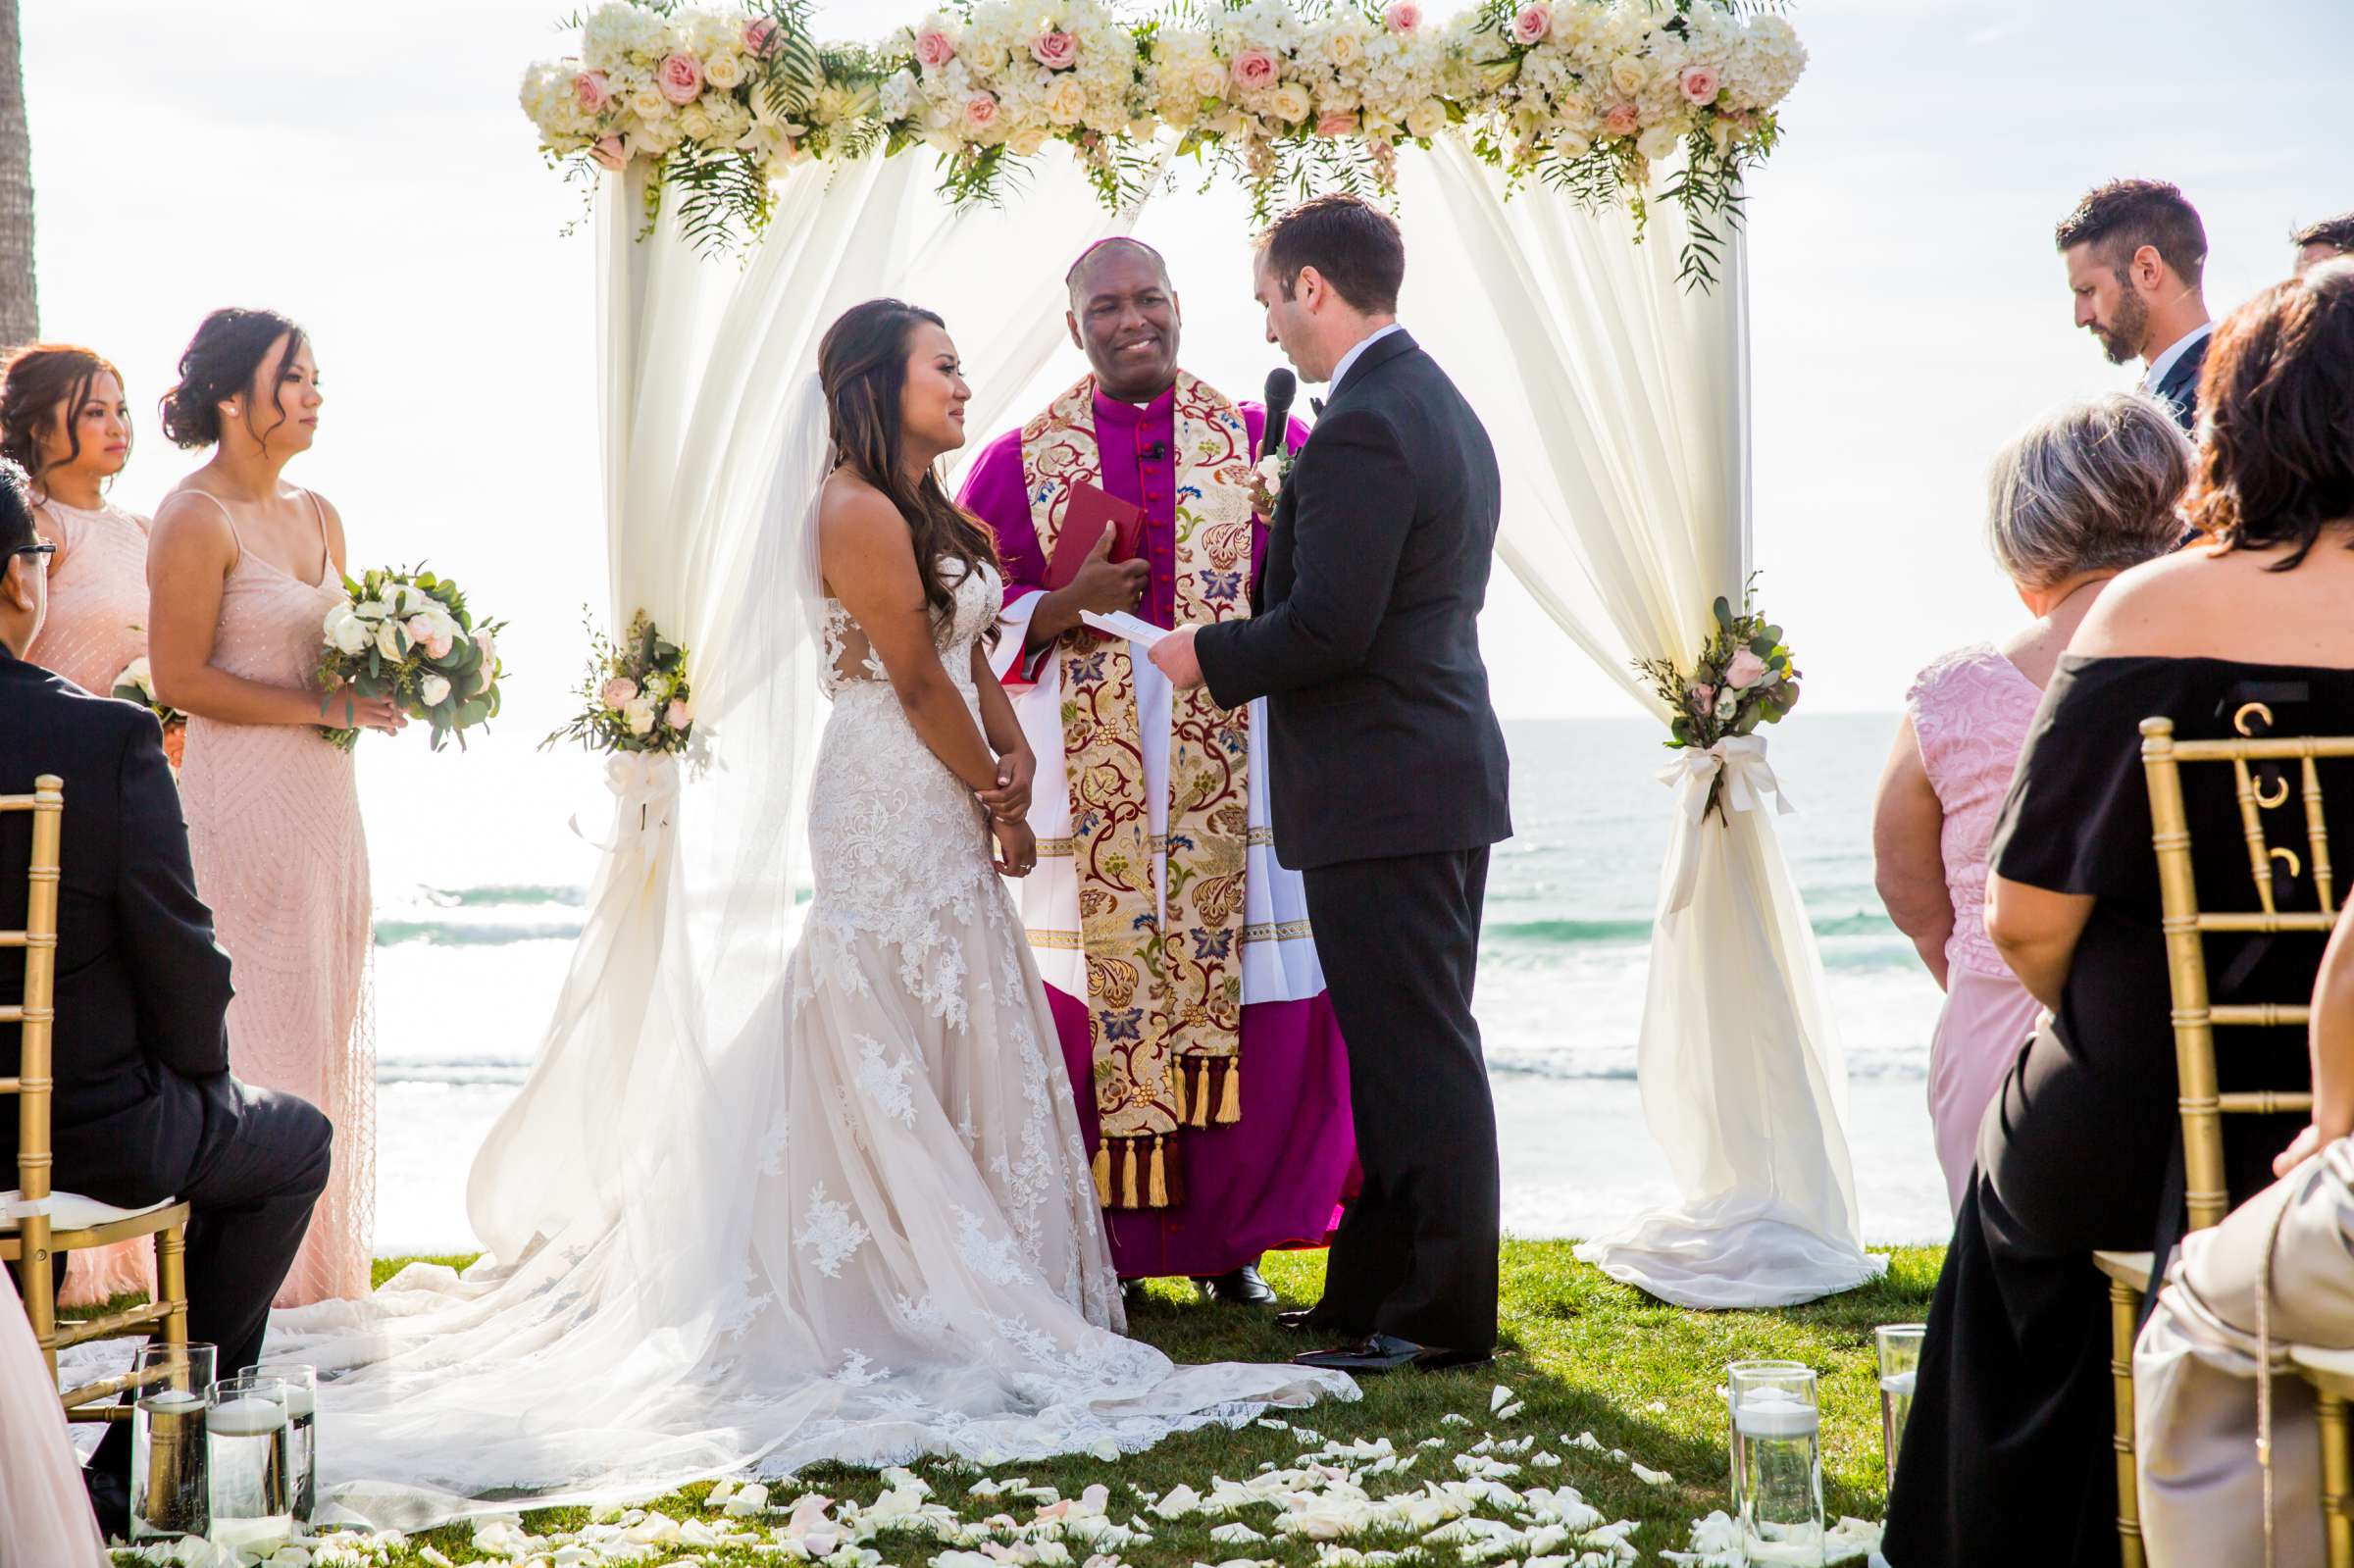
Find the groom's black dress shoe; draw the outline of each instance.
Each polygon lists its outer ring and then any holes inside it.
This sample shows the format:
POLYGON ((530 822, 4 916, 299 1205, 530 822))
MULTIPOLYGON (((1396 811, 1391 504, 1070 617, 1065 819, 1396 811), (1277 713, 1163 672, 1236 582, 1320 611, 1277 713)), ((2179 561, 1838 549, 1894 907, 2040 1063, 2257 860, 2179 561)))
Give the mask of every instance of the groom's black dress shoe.
POLYGON ((1265 1307, 1272 1306, 1278 1299, 1276 1292, 1266 1284, 1254 1262, 1218 1276, 1196 1279, 1194 1283, 1206 1301, 1265 1307))
POLYGON ((1423 1345, 1394 1336, 1376 1333, 1355 1344, 1305 1353, 1292 1358, 1294 1364, 1364 1376, 1408 1369, 1429 1371, 1491 1361, 1493 1352, 1469 1351, 1423 1345))

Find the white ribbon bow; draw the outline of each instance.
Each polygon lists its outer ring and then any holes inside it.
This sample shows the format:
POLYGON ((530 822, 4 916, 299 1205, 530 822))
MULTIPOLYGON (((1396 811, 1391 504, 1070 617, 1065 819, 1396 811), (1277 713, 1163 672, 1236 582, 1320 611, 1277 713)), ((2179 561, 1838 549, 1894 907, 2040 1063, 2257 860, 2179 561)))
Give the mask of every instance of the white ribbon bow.
POLYGON ((681 791, 681 773, 677 756, 670 753, 614 752, 607 758, 606 783, 617 798, 615 836, 610 843, 594 839, 582 830, 577 816, 570 824, 574 833, 607 853, 631 851, 652 854, 661 835, 671 828, 672 812, 681 791))
POLYGON ((1663 909, 1671 914, 1688 907, 1693 895, 1700 856, 1700 838, 1713 784, 1721 780, 1718 802, 1727 812, 1757 810, 1766 795, 1773 797, 1778 815, 1794 812, 1766 757, 1766 739, 1754 735, 1729 736, 1705 749, 1687 747, 1656 776, 1661 783, 1678 791, 1677 806, 1680 822, 1674 851, 1675 875, 1663 909))

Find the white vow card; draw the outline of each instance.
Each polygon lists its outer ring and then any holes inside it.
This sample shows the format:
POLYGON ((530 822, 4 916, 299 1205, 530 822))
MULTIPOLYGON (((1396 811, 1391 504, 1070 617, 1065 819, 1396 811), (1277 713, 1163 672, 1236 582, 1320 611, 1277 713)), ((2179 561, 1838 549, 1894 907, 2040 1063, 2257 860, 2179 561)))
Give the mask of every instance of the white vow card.
POLYGON ((1127 612, 1114 612, 1103 614, 1082 610, 1081 621, 1093 629, 1114 636, 1124 637, 1147 649, 1168 634, 1167 631, 1127 612))

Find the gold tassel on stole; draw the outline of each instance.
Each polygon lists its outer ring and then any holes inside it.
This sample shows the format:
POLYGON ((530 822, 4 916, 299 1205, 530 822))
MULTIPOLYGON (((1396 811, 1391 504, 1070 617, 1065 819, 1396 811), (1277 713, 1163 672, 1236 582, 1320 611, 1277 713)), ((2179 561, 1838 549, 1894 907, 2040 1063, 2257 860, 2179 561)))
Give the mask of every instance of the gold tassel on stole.
POLYGON ((1186 1124, 1188 1117, 1188 1088, 1185 1059, 1181 1057, 1176 1060, 1171 1080, 1175 1122, 1181 1127, 1186 1124))
POLYGON ((1108 1141, 1100 1141, 1093 1161, 1092 1173, 1100 1207, 1108 1207, 1112 1204, 1110 1147, 1108 1141))
POLYGON ((1121 1176, 1122 1206, 1131 1209, 1140 1207, 1138 1180, 1139 1176, 1137 1149, 1135 1141, 1129 1140, 1124 1143, 1121 1176))
POLYGON ((1240 1074, 1239 1060, 1229 1059, 1222 1094, 1217 1113, 1217 1120, 1220 1125, 1232 1125, 1241 1122, 1241 1113, 1239 1087, 1240 1074))
POLYGON ((1151 1207, 1167 1208, 1169 1201, 1162 1138, 1156 1135, 1153 1139, 1152 1151, 1151 1156, 1148 1199, 1151 1207))
POLYGON ((1199 1078, 1193 1088, 1191 1125, 1199 1130, 1209 1126, 1212 1107, 1211 1086, 1212 1082, 1212 1064, 1208 1058, 1194 1058, 1191 1064, 1199 1069, 1199 1078))

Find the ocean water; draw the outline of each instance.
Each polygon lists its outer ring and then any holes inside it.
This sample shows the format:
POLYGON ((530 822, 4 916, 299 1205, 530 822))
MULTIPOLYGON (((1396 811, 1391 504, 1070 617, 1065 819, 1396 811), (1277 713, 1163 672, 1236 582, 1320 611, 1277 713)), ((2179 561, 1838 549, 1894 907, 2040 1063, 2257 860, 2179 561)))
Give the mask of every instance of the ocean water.
MULTIPOLYGON (((360 770, 375 877, 380 1253, 470 1247, 462 1191, 473 1153, 532 1061, 583 918, 585 894, 608 810, 597 761, 581 752, 539 753, 505 733, 464 754, 428 755, 421 743, 367 741, 360 770)), ((1669 822, 1670 795, 1653 777, 1667 758, 1654 727, 1637 719, 1509 723, 1516 835, 1492 861, 1477 1007, 1501 1114, 1508 1228, 1529 1236, 1589 1236, 1673 1193, 1633 1082, 1649 929, 1669 822)), ((1771 760, 1799 810, 1777 824, 1819 940, 1851 1087, 1849 1133, 1867 1239, 1876 1243, 1942 1239, 1950 1226, 1924 1106, 1926 1048, 1940 996, 1907 941, 1888 922, 1871 887, 1868 803, 1895 718, 1891 715, 1805 715, 1771 733, 1771 760)))

